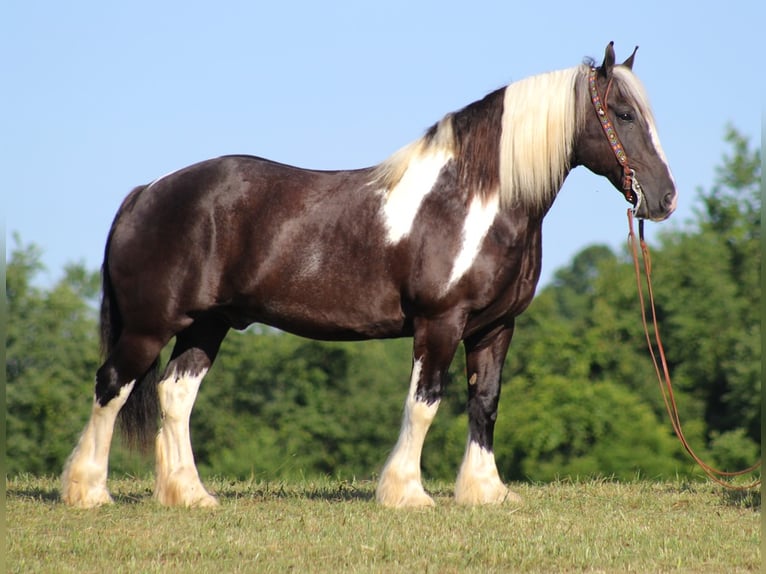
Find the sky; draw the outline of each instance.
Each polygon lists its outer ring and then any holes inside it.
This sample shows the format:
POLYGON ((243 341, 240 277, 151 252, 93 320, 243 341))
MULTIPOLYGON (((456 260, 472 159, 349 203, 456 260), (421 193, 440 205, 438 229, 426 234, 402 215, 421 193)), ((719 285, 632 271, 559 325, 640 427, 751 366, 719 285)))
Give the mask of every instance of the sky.
MULTIPOLYGON (((2 179, 7 258, 14 247, 13 233, 41 248, 46 270, 37 280, 46 285, 58 280, 66 263, 81 263, 94 270, 100 268, 107 231, 120 202, 133 187, 200 160, 232 153, 250 154, 312 169, 351 169, 377 164, 443 117, 499 87, 531 75, 578 65, 588 56, 601 62, 606 44, 612 39, 620 62, 639 44, 634 69, 649 94, 660 137, 679 190, 679 209, 668 222, 647 225, 649 240, 661 228, 682 227, 693 215, 699 188, 709 189, 726 148, 722 137, 729 123, 760 147, 764 80, 761 1, 734 1, 699 4, 662 1, 607 3, 483 1, 298 2, 134 0, 130 2, 10 0, 0 15, 0 53, 2 57, 2 179)), ((582 248, 598 243, 621 249, 627 235, 626 201, 607 181, 580 167, 571 172, 543 226, 543 285, 582 248)))

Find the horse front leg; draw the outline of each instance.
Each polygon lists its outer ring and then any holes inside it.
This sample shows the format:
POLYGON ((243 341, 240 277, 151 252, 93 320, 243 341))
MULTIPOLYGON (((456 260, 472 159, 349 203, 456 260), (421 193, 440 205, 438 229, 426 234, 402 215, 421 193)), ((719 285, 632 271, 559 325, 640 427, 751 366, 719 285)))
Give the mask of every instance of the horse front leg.
POLYGON ((448 369, 460 339, 463 323, 458 319, 437 321, 416 321, 414 343, 413 364, 409 390, 405 403, 402 424, 398 440, 384 467, 377 487, 376 498, 383 505, 395 508, 433 506, 435 501, 424 491, 421 478, 421 459, 422 449, 427 432, 435 416, 444 391, 448 369))
POLYGON ((493 448, 493 436, 499 400, 502 368, 513 333, 513 322, 478 337, 465 340, 467 374, 468 380, 468 407, 469 429, 466 450, 456 482, 455 497, 459 504, 474 505, 510 502, 520 502, 521 498, 506 487, 501 480, 496 466, 493 448))

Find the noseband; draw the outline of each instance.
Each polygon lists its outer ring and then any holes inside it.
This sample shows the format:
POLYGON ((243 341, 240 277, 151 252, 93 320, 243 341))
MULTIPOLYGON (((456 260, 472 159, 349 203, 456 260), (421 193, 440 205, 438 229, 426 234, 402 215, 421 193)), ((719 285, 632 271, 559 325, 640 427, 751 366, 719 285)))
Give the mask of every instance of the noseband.
POLYGON ((597 69, 591 67, 588 78, 591 100, 602 127, 616 158, 623 170, 621 190, 627 201, 633 205, 633 214, 636 215, 643 198, 643 193, 634 171, 629 165, 627 156, 612 123, 607 114, 607 97, 613 80, 609 79, 603 103, 597 90, 597 69))

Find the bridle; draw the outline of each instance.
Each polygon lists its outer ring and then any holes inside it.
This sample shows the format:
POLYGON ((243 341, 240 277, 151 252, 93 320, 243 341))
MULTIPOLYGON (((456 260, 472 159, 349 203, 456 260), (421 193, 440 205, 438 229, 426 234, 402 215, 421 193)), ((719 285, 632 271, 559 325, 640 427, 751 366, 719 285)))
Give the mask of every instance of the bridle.
POLYGON ((642 189, 636 177, 635 172, 630 166, 623 146, 607 113, 607 99, 612 83, 612 78, 608 82, 603 101, 599 95, 597 85, 598 68, 591 67, 588 79, 591 101, 604 132, 618 162, 623 170, 621 190, 626 200, 633 205, 633 214, 636 215, 644 196, 642 189))

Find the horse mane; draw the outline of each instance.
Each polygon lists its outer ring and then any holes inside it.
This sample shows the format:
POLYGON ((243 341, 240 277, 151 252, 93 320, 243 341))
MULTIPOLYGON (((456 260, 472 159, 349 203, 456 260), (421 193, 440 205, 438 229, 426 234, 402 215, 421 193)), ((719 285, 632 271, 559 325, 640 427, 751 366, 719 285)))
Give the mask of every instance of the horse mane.
POLYGON ((502 206, 519 205, 535 209, 544 209, 558 192, 568 171, 577 124, 575 82, 587 73, 586 65, 530 77, 497 90, 456 112, 448 114, 440 121, 427 130, 423 137, 398 151, 374 169, 373 181, 387 190, 393 189, 403 176, 412 161, 432 153, 445 153, 454 159, 459 185, 487 199, 498 194, 502 206))
POLYGON ((584 114, 576 114, 576 82, 585 76, 587 68, 580 66, 531 77, 509 85, 505 92, 500 151, 500 202, 506 205, 518 204, 533 208, 543 209, 550 204, 561 186, 569 170, 575 136, 579 128, 576 118, 583 118, 584 114))

